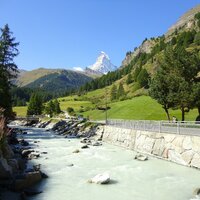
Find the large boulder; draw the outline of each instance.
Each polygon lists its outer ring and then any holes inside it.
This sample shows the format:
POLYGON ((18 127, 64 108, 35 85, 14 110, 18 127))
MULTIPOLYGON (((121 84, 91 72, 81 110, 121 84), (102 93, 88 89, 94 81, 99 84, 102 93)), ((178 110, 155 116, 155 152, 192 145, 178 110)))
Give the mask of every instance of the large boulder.
POLYGON ((37 172, 30 172, 26 174, 24 178, 18 179, 16 179, 14 188, 16 191, 20 191, 22 190, 30 187, 42 180, 42 177, 40 171, 35 171, 37 172))
POLYGON ((196 168, 200 168, 200 154, 196 153, 195 153, 191 161, 191 166, 196 168))
POLYGON ((108 173, 102 173, 104 174, 99 174, 95 176, 88 181, 90 183, 102 184, 106 184, 110 182, 110 177, 108 173))
POLYGON ((5 144, 2 150, 2 155, 3 153, 4 158, 9 159, 13 158, 14 157, 14 153, 11 148, 10 145, 6 144, 5 144))
POLYGON ((200 195, 200 188, 196 188, 193 192, 194 197, 195 196, 200 195))
POLYGON ((9 164, 8 166, 7 160, 2 157, 0 157, 0 180, 3 179, 8 179, 12 177, 12 168, 9 164))
POLYGON ((23 158, 27 158, 29 155, 30 154, 35 151, 32 149, 26 149, 21 152, 23 158))
POLYGON ((17 172, 19 169, 18 163, 17 159, 8 159, 7 162, 9 166, 11 166, 13 173, 17 172))

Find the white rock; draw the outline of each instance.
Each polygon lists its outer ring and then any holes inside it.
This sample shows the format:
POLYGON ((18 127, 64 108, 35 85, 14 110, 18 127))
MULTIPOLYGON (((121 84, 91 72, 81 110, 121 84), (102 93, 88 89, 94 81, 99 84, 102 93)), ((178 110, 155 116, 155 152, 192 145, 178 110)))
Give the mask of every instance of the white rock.
POLYGON ((194 153, 196 154, 194 155, 192 160, 191 163, 192 168, 193 167, 200 168, 200 155, 198 153, 194 153))
POLYGON ((188 151, 183 152, 181 155, 183 159, 187 164, 188 165, 189 165, 193 157, 194 153, 192 150, 188 150, 188 151))
POLYGON ((186 136, 184 140, 183 141, 183 147, 185 150, 189 150, 192 149, 192 144, 191 137, 190 136, 186 136))
POLYGON ((181 154, 174 150, 169 150, 168 152, 168 156, 169 160, 170 160, 176 163, 183 165, 187 165, 187 164, 183 159, 181 156, 181 154))
POLYGON ((147 137, 145 141, 144 140, 143 151, 147 153, 152 153, 153 148, 155 141, 155 139, 153 138, 147 137))
POLYGON ((155 155, 162 156, 165 146, 165 143, 164 138, 158 138, 160 139, 156 139, 155 142, 155 143, 153 147, 153 154, 155 155))
POLYGON ((97 141, 93 143, 92 142, 92 146, 101 146, 103 144, 97 141))
POLYGON ((145 161, 148 160, 148 157, 144 155, 138 154, 140 155, 136 155, 134 159, 141 161, 145 161))
POLYGON ((110 179, 110 177, 108 173, 102 173, 104 174, 99 174, 94 177, 88 181, 91 183, 101 184, 105 184, 109 183, 110 179))

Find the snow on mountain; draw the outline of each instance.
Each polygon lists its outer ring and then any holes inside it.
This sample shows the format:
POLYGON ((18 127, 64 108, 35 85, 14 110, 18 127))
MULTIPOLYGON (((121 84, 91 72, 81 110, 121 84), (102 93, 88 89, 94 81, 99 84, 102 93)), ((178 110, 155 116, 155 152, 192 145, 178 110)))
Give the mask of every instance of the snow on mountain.
POLYGON ((83 71, 85 70, 80 67, 73 67, 73 70, 76 71, 81 72, 85 72, 83 71))
POLYGON ((101 51, 101 52, 96 61, 93 65, 89 66, 88 68, 93 70, 94 71, 104 74, 106 74, 110 71, 114 71, 118 68, 112 64, 109 57, 108 56, 105 52, 101 51))

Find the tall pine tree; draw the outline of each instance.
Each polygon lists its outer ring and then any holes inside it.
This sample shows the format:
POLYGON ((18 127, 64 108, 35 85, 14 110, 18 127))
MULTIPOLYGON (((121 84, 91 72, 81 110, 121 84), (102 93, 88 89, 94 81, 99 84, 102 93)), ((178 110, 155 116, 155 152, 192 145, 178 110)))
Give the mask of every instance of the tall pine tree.
POLYGON ((11 80, 16 77, 17 73, 17 66, 14 62, 14 58, 19 54, 17 47, 20 44, 17 42, 15 42, 15 38, 13 37, 8 25, 5 25, 5 27, 1 29, 0 42, 0 107, 3 107, 5 110, 4 114, 7 118, 12 116, 12 107, 10 91, 12 85, 11 80))
POLYGON ((115 100, 117 97, 117 89, 116 85, 113 85, 111 89, 111 91, 110 95, 111 101, 115 100))

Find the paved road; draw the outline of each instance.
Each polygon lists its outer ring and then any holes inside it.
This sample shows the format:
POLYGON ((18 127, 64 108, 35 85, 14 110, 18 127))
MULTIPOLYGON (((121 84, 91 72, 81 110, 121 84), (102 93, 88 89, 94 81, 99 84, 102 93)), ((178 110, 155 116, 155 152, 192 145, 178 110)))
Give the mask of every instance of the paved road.
POLYGON ((187 123, 165 123, 157 121, 119 121, 109 120, 108 124, 113 126, 139 130, 141 130, 153 132, 170 133, 173 134, 192 135, 200 136, 200 124, 196 124, 192 123, 191 124, 187 123))

